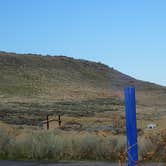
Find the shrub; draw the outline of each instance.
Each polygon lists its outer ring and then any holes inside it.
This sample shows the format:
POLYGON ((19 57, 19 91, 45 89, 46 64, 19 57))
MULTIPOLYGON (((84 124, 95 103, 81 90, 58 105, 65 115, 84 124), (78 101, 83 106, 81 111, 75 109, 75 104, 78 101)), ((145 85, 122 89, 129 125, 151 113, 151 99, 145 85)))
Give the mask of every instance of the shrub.
MULTIPOLYGON (((0 129, 0 154, 1 158, 20 159, 40 159, 68 160, 109 160, 113 161, 118 160, 120 151, 123 154, 126 150, 126 137, 122 135, 116 136, 106 136, 108 137, 99 136, 94 133, 83 133, 81 134, 69 132, 67 133, 59 131, 38 131, 27 133, 21 136, 18 136, 14 139, 9 133, 2 129, 0 129)), ((152 137, 139 137, 139 155, 141 159, 147 156, 151 152, 157 150, 155 149, 160 149, 161 143, 163 143, 165 139, 165 135, 160 135, 162 136, 157 135, 152 137), (159 144, 155 142, 162 142, 159 144)), ((164 147, 159 154, 160 159, 165 160, 165 151, 164 147)), ((165 144, 162 145, 165 146, 165 144)))
POLYGON ((12 152, 11 152, 13 156, 17 157, 15 158, 19 158, 36 159, 46 159, 53 158, 53 152, 55 144, 54 138, 54 134, 52 132, 48 132, 42 131, 40 132, 33 132, 25 135, 24 138, 16 140, 15 143, 14 149, 17 149, 12 152))
POLYGON ((14 138, 5 130, 6 129, 0 128, 0 158, 6 158, 6 157, 10 150, 14 142, 14 138))

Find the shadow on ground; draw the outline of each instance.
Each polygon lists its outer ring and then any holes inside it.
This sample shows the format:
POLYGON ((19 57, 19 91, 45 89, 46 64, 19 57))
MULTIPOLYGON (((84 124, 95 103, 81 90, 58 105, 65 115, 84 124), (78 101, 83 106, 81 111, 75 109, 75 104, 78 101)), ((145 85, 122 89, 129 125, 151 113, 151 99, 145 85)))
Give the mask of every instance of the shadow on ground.
MULTIPOLYGON (((0 161, 0 166, 118 166, 118 163, 101 162, 55 162, 57 163, 49 162, 38 162, 22 161, 0 161)), ((147 164, 143 163, 145 164, 140 164, 140 166, 165 166, 166 164, 166 163, 145 163, 147 164)), ((127 164, 123 164, 123 166, 127 166, 127 164)))

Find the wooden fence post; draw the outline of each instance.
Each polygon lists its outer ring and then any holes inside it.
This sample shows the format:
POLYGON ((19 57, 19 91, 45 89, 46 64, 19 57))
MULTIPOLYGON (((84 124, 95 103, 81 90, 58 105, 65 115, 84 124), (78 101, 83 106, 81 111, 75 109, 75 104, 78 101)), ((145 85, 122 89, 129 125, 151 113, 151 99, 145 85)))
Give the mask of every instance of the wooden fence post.
POLYGON ((46 121, 47 125, 47 130, 49 130, 49 116, 48 114, 46 120, 47 118, 47 123, 46 121))
POLYGON ((58 120, 59 128, 61 125, 61 117, 62 116, 58 115, 58 120))

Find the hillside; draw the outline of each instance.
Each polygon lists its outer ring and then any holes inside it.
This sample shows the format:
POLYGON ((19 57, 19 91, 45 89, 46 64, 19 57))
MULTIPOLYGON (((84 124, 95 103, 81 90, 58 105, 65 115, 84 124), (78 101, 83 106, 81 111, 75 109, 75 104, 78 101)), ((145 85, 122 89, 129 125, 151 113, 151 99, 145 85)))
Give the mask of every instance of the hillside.
POLYGON ((166 96, 166 88, 152 83, 141 81, 126 75, 112 68, 103 64, 82 60, 75 59, 63 56, 45 56, 29 54, 20 54, 0 52, 0 100, 1 108, 0 116, 2 120, 7 114, 9 118, 13 111, 16 113, 21 110, 26 114, 28 110, 34 114, 38 114, 38 110, 47 111, 64 112, 69 114, 90 115, 94 112, 96 112, 122 109, 123 105, 123 88, 131 83, 135 85, 137 89, 137 99, 139 105, 150 106, 156 105, 165 106, 166 96), (4 116, 5 110, 7 112, 4 116))
POLYGON ((160 90, 164 89, 163 87, 150 83, 137 80, 118 71, 103 64, 82 60, 78 60, 62 56, 42 56, 29 54, 25 55, 19 55, 11 53, 0 52, 0 79, 1 77, 0 86, 0 95, 10 96, 33 97, 42 95, 51 96, 55 96, 61 98, 62 94, 70 97, 70 93, 72 94, 76 93, 76 96, 80 96, 86 93, 88 93, 91 97, 90 93, 96 93, 100 96, 97 92, 106 92, 117 91, 121 90, 132 82, 136 86, 138 90, 160 90))

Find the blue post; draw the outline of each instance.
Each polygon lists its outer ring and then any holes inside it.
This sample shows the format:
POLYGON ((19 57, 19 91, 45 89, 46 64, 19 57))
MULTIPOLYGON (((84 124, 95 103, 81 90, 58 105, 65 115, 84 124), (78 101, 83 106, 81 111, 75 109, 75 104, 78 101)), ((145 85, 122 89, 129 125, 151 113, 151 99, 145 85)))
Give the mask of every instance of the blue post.
POLYGON ((137 132, 136 115, 136 105, 135 88, 133 87, 128 87, 124 89, 125 95, 125 102, 126 110, 125 108, 126 114, 126 121, 127 139, 128 157, 128 166, 135 166, 137 164, 138 160, 138 153, 137 136, 137 132))

